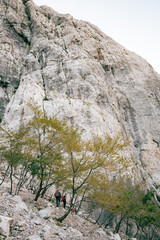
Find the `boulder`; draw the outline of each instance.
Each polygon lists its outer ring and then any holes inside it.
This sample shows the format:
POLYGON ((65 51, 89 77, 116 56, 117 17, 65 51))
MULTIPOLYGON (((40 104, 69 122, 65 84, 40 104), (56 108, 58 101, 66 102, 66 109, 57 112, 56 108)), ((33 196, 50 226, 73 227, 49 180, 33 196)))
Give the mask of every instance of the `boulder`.
POLYGON ((28 208, 26 204, 24 202, 21 202, 17 203, 15 208, 15 212, 19 212, 18 213, 23 211, 27 211, 28 213, 28 208))
POLYGON ((16 225, 19 227, 28 227, 28 226, 25 220, 20 220, 18 221, 17 221, 16 225))
POLYGON ((32 219, 32 223, 37 225, 41 225, 43 220, 41 218, 37 217, 37 218, 32 219))
POLYGON ((117 234, 113 234, 114 240, 121 240, 120 236, 117 234))
POLYGON ((16 202, 17 203, 21 203, 22 202, 22 198, 20 196, 14 195, 16 196, 12 197, 12 200, 16 202))
POLYGON ((110 231, 107 235, 107 239, 110 240, 121 240, 121 236, 120 238, 119 234, 114 234, 111 232, 110 231))
POLYGON ((51 216, 52 212, 52 209, 50 208, 46 208, 41 210, 38 212, 38 213, 41 218, 47 219, 51 216))
POLYGON ((5 192, 1 195, 5 198, 7 198, 9 195, 9 193, 7 192, 5 192))
POLYGON ((102 230, 104 229, 99 229, 95 231, 94 235, 95 239, 106 239, 107 236, 105 231, 102 230))
POLYGON ((45 239, 50 239, 48 238, 53 236, 53 227, 51 225, 47 224, 46 223, 43 229, 43 233, 44 232, 45 239))
POLYGON ((0 215, 0 235, 7 236, 9 236, 10 231, 10 227, 13 222, 13 218, 11 218, 0 215))
POLYGON ((26 240, 43 240, 37 235, 31 235, 33 236, 29 236, 26 240))
POLYGON ((61 228, 59 233, 57 234, 59 235, 61 239, 66 240, 70 239, 71 240, 83 240, 83 234, 78 230, 71 227, 67 228, 61 228))

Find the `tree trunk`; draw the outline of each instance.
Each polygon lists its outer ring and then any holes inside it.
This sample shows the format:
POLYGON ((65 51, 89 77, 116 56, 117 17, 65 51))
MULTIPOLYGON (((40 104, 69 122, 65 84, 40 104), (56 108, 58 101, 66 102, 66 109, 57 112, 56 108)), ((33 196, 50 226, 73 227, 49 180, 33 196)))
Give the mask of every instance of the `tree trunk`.
POLYGON ((13 165, 11 163, 10 167, 11 166, 10 179, 10 194, 12 194, 13 186, 13 165))
POLYGON ((49 183, 51 184, 46 184, 46 185, 43 189, 40 195, 41 195, 42 199, 43 198, 46 192, 54 183, 49 183))
POLYGON ((109 218, 109 221, 105 224, 104 228, 108 228, 106 227, 109 226, 109 224, 113 221, 114 217, 114 214, 112 212, 107 219, 108 220, 109 218), (112 218, 109 217, 113 216, 112 217, 112 218))
POLYGON ((126 233, 124 234, 128 235, 129 229, 129 219, 127 217, 126 224, 126 233))
POLYGON ((103 212, 103 209, 101 209, 101 211, 97 219, 94 224, 97 224, 101 217, 103 212))
POLYGON ((80 201, 80 203, 76 212, 76 215, 78 213, 80 209, 85 196, 85 194, 88 188, 88 186, 87 186, 83 193, 82 197, 80 201))
POLYGON ((38 191, 35 197, 34 201, 37 201, 41 193, 42 189, 43 181, 41 179, 38 191))
POLYGON ((115 231, 114 229, 114 233, 118 233, 122 222, 124 219, 124 217, 121 217, 119 221, 116 226, 115 231))
POLYGON ((100 225, 99 223, 99 227, 100 229, 103 225, 107 226, 105 225, 109 225, 107 224, 109 223, 105 224, 107 222, 106 218, 100 225))
POLYGON ((136 224, 137 228, 136 235, 135 233, 134 238, 136 238, 137 234, 138 236, 140 226, 136 224))
POLYGON ((69 214, 71 212, 72 208, 68 208, 70 209, 61 217, 56 219, 58 222, 62 222, 69 214))
POLYGON ((18 182, 16 188, 15 195, 18 195, 20 191, 23 186, 27 181, 28 180, 26 176, 27 176, 28 171, 25 167, 21 170, 21 174, 18 182))
POLYGON ((2 185, 4 181, 7 174, 8 170, 10 166, 8 165, 3 178, 0 184, 1 185, 2 185))
POLYGON ((44 187, 40 195, 41 195, 42 199, 43 198, 45 194, 49 187, 44 187))

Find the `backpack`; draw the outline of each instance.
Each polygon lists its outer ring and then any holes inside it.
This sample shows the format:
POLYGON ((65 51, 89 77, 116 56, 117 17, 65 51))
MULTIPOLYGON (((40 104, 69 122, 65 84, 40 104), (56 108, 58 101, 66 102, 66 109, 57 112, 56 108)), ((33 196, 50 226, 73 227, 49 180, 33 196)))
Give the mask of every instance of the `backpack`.
POLYGON ((66 199, 66 197, 64 196, 62 196, 62 201, 65 201, 66 199))
POLYGON ((58 190, 56 193, 56 197, 60 197, 60 194, 58 190))

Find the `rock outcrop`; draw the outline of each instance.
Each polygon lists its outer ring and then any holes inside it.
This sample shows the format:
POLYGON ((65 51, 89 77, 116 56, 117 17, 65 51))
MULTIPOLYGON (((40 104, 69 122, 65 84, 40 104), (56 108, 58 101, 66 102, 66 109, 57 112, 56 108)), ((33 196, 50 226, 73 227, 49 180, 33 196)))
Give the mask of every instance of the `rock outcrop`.
POLYGON ((36 100, 48 115, 55 115, 61 118, 65 117, 70 123, 80 127, 83 132, 84 136, 89 138, 93 132, 100 134, 106 131, 111 134, 122 129, 125 134, 131 137, 132 147, 136 161, 140 164, 143 177, 150 176, 154 184, 159 185, 160 175, 160 126, 160 77, 148 63, 139 56, 120 45, 102 32, 95 26, 87 22, 75 20, 72 16, 59 14, 50 8, 46 6, 37 7, 32 0, 2 0, 0 7, 0 111, 0 119, 8 123, 10 127, 15 128, 32 116, 26 105, 32 99, 36 100))
POLYGON ((0 235, 7 236, 9 236, 10 232, 10 227, 13 221, 13 219, 11 218, 0 215, 0 235))

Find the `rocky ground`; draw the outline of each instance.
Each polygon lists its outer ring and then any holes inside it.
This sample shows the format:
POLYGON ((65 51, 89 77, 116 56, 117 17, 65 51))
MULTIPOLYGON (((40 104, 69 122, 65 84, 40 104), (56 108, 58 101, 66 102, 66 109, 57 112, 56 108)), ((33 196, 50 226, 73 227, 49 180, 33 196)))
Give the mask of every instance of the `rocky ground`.
POLYGON ((105 231, 101 228, 94 224, 90 221, 79 215, 76 215, 72 213, 61 223, 57 222, 55 218, 63 215, 64 211, 62 206, 56 208, 54 202, 50 202, 44 199, 40 199, 36 202, 33 200, 34 196, 26 190, 23 189, 19 196, 14 196, 9 194, 8 191, 7 184, 0 185, 0 239, 3 240, 43 240, 82 240, 105 240, 103 239, 112 240, 116 240, 129 239, 127 238, 120 238, 119 234, 114 234, 109 229, 105 231))

